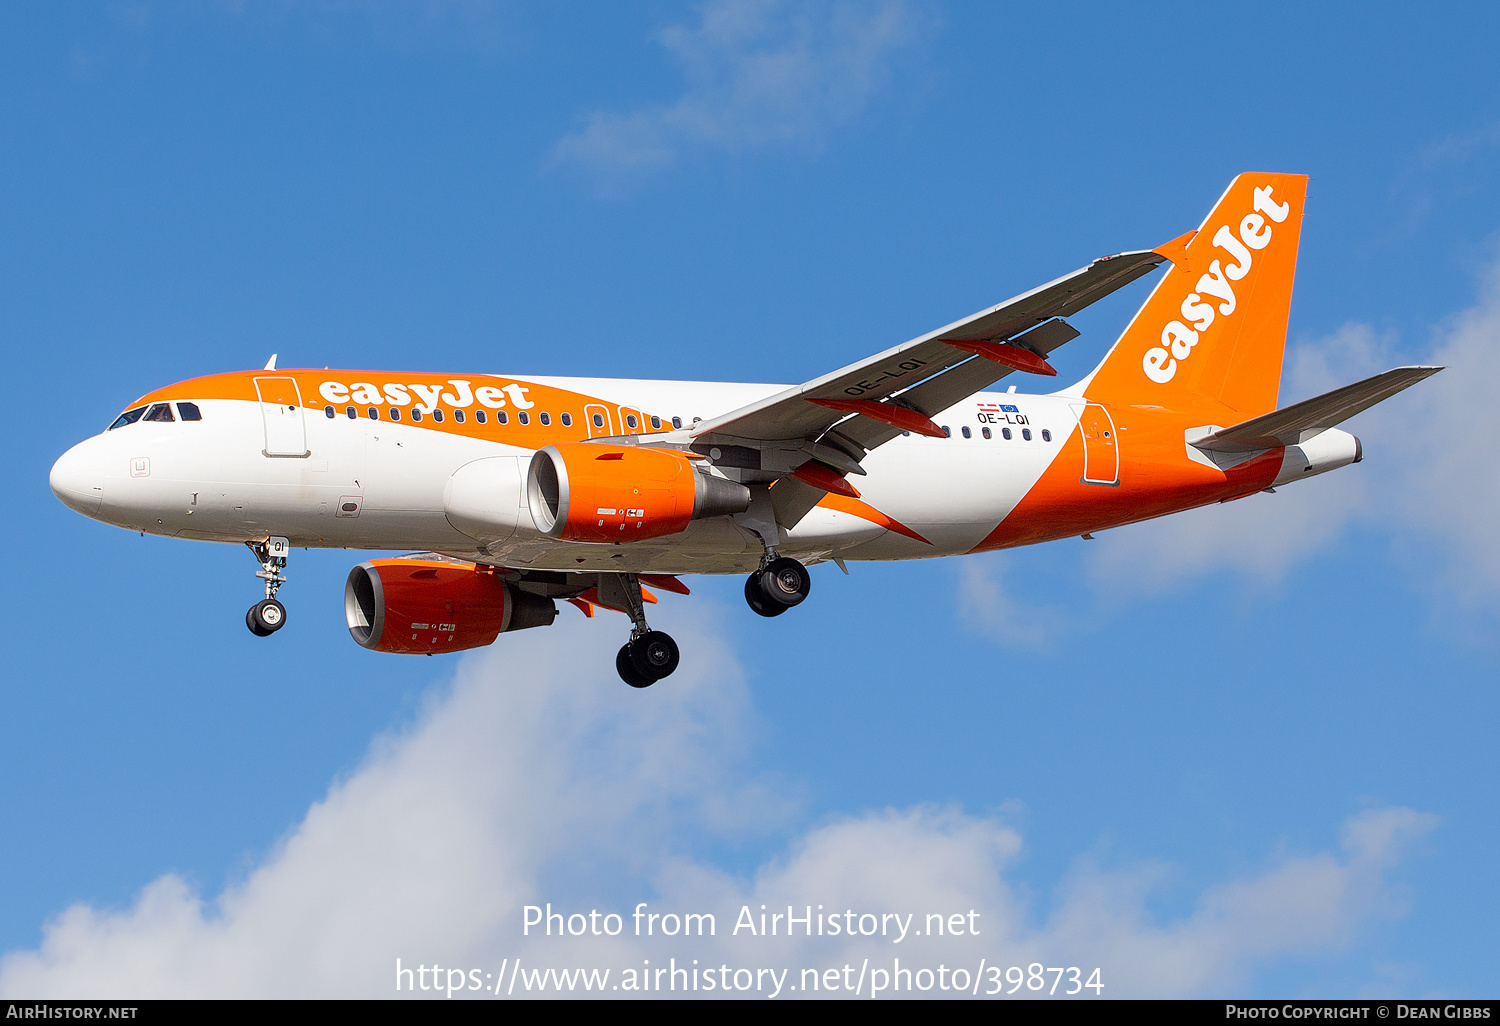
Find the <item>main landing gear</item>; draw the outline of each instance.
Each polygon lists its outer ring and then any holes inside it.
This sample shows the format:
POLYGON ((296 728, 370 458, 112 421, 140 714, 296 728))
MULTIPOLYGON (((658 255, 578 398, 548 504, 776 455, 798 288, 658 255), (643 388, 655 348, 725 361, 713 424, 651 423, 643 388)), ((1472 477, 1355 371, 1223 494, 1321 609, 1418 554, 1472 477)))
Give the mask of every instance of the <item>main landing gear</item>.
POLYGON ((281 628, 286 623, 286 609, 276 598, 276 593, 287 580, 282 572, 286 566, 290 546, 287 538, 270 538, 263 542, 245 542, 263 568, 255 575, 265 580, 266 598, 248 609, 246 616, 246 625, 252 633, 261 637, 268 636, 281 628))
POLYGON ((617 673, 629 685, 636 688, 645 688, 672 674, 679 664, 680 654, 676 642, 664 632, 652 630, 646 621, 638 576, 633 573, 601 573, 599 577, 598 594, 603 603, 626 610, 634 625, 629 641, 619 650, 616 660, 617 673))
POLYGON ((797 560, 787 557, 776 557, 773 550, 769 550, 764 565, 747 577, 744 592, 747 603, 754 612, 765 617, 777 616, 806 599, 810 591, 810 576, 806 568, 797 560))

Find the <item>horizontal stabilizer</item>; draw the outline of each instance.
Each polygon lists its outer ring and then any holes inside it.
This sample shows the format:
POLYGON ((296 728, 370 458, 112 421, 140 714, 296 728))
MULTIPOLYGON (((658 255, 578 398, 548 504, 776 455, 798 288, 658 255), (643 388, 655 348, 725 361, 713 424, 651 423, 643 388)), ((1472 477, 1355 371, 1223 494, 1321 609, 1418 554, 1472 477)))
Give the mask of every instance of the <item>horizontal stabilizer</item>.
POLYGON ((1199 450, 1215 452, 1241 453, 1299 444, 1438 372, 1443 367, 1411 366, 1397 368, 1228 428, 1220 429, 1189 443, 1199 450))

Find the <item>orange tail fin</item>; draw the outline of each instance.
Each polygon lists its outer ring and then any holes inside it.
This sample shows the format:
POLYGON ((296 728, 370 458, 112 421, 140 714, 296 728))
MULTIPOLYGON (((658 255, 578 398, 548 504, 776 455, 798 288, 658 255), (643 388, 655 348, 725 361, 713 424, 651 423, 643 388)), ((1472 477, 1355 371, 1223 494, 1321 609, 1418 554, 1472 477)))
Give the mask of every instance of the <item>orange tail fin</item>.
POLYGON ((1157 249, 1174 264, 1083 388, 1088 399, 1114 405, 1147 404, 1183 410, 1207 406, 1226 406, 1248 418, 1276 409, 1307 182, 1305 175, 1243 173, 1236 178, 1198 231, 1157 249))

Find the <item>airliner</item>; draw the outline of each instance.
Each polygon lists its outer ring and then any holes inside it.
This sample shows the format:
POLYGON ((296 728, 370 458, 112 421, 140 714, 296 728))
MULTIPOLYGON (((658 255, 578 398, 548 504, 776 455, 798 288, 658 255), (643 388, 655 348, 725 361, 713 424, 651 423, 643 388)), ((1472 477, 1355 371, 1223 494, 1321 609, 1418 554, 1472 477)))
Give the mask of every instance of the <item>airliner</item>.
POLYGON ((266 638, 287 622, 278 594, 291 549, 316 547, 409 552, 357 564, 345 582, 345 620, 356 643, 380 652, 434 655, 492 644, 501 633, 552 624, 563 601, 590 617, 600 608, 627 614, 633 627, 615 662, 621 679, 639 689, 671 675, 680 661, 677 643, 646 621, 656 590, 687 594, 684 575, 745 574, 744 599, 757 615, 777 617, 808 599, 810 564, 952 556, 1062 539, 1264 492, 1361 461, 1360 440, 1336 425, 1441 369, 1403 366, 1282 409, 1277 404, 1307 176, 1242 173, 1199 228, 1155 249, 1110 255, 1028 292, 801 385, 305 369, 240 371, 191 379, 150 392, 55 462, 49 484, 62 502, 82 514, 135 532, 246 545, 257 560, 265 594, 245 615, 249 631, 266 638), (1056 376, 1047 356, 1080 334, 1067 319, 1098 300, 1165 265, 1150 295, 1098 367, 1073 387, 1037 395, 998 385, 1011 375, 1056 376))

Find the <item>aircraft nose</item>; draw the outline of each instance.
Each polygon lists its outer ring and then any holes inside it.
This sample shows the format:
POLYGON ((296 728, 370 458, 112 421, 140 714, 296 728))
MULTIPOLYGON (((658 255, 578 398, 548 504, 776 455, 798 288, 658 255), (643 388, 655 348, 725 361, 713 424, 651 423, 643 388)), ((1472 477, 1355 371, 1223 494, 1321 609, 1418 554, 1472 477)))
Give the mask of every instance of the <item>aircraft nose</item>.
POLYGON ((50 487, 59 500, 74 510, 89 516, 96 514, 101 506, 105 473, 102 456, 97 447, 88 440, 72 447, 55 462, 49 477, 50 487))

